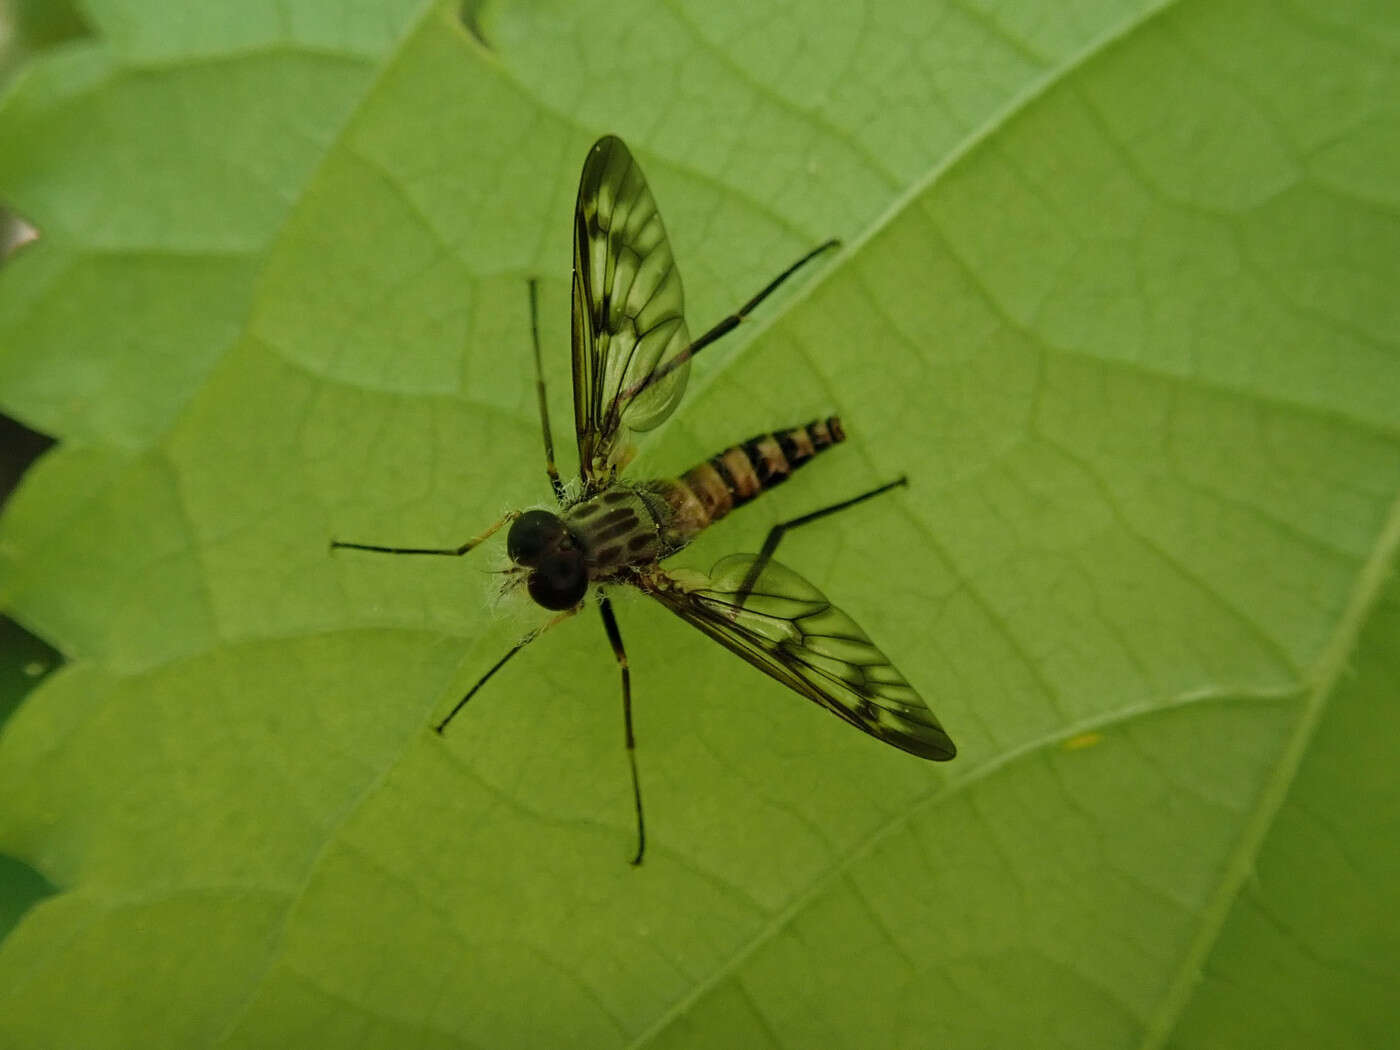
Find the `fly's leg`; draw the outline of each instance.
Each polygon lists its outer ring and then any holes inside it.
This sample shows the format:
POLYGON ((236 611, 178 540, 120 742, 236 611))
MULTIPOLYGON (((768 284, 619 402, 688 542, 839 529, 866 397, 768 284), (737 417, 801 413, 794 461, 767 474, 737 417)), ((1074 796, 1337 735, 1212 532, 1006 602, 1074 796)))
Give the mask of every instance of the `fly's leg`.
POLYGON ((747 319, 748 315, 790 277, 812 259, 840 245, 840 240, 832 238, 813 248, 789 266, 735 312, 720 321, 640 382, 620 395, 619 401, 629 400, 679 367, 683 365, 708 345, 717 341, 747 319))
MULTIPOLYGON (((538 326, 537 280, 532 278, 529 282, 530 315, 538 401, 546 460, 546 469, 556 498, 563 501, 564 489, 556 466, 551 428, 549 419, 538 326)), ((482 533, 457 547, 448 548, 397 547, 346 542, 331 540, 331 549, 353 549, 394 554, 408 554, 462 556, 491 536, 500 528, 519 516, 519 512, 511 512, 482 533)))
POLYGON ((422 548, 373 545, 332 540, 330 544, 331 549, 351 549, 396 554, 462 556, 486 540, 503 526, 520 515, 518 511, 512 511, 495 523, 482 533, 457 547, 447 548, 422 548))
POLYGON ((646 844, 642 800, 638 770, 635 754, 635 741, 632 715, 629 668, 617 621, 609 599, 603 595, 600 605, 604 626, 621 672, 625 742, 632 780, 637 828, 637 851, 630 863, 635 866, 642 863, 646 844))
POLYGON ((529 284, 530 315, 538 401, 546 459, 546 468, 556 499, 562 503, 564 497, 564 490, 556 464, 548 410, 539 333, 537 296, 538 280, 531 277, 529 284))
POLYGON ((890 490, 907 484, 907 476, 901 476, 893 481, 851 498, 775 525, 771 528, 757 557, 749 569, 736 596, 736 605, 742 607, 762 572, 772 558, 777 548, 787 531, 816 521, 865 501, 890 490))
POLYGON ((436 732, 441 736, 449 723, 475 694, 516 654, 552 627, 575 614, 578 609, 570 609, 533 630, 526 635, 491 667, 454 706, 448 714, 434 726, 436 732))

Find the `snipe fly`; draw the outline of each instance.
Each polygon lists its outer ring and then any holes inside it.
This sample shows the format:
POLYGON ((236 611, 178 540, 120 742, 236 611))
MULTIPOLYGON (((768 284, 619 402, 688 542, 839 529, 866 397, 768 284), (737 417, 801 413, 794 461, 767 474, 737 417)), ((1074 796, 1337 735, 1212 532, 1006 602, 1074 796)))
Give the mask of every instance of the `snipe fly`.
POLYGON ((798 259, 741 307, 693 340, 684 317, 682 283, 655 200, 634 157, 620 139, 608 135, 592 146, 583 168, 575 211, 572 315, 573 393, 581 477, 567 487, 556 468, 540 353, 534 281, 529 286, 537 390, 547 471, 558 506, 509 513, 481 534, 454 548, 409 548, 332 541, 332 547, 400 554, 461 556, 509 523, 507 589, 523 586, 535 603, 557 614, 531 631, 495 663, 435 727, 440 734, 467 702, 509 659, 551 627, 585 609, 591 587, 621 673, 624 726, 636 810, 638 865, 645 851, 645 825, 635 753, 629 671, 619 626, 605 587, 634 586, 763 672, 874 737, 915 755, 940 762, 955 757, 955 746, 925 702, 860 628, 802 576, 772 560, 784 534, 905 484, 903 477, 772 527, 759 553, 728 555, 706 574, 661 566, 707 528, 846 437, 836 416, 768 432, 727 448, 676 478, 635 481, 620 477, 636 452, 630 435, 661 425, 681 400, 693 356, 732 330, 798 269, 839 242, 827 241, 798 259))

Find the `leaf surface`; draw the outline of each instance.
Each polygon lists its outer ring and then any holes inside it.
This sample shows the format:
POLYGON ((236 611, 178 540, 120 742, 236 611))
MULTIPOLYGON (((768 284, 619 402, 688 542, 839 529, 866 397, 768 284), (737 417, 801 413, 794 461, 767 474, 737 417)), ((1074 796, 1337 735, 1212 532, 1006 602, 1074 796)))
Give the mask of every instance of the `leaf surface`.
POLYGON ((0 747, 0 847, 52 887, 0 945, 0 1041, 21 1046, 1377 1046, 1400 1024, 1396 739, 1400 426, 1397 15, 1386 3, 1127 3, 810 5, 496 4, 456 5, 200 5, 178 21, 134 0, 86 4, 89 37, 45 54, 12 80, 0 105, 0 196, 41 232, 0 271, 0 408, 61 440, 31 471, 0 522, 0 597, 67 659, 8 721, 0 747), (620 133, 644 164, 684 272, 692 329, 703 330, 808 247, 839 234, 844 251, 695 364, 688 402, 647 444, 634 473, 669 475, 751 434, 839 411, 852 438, 677 559, 696 568, 759 545, 768 526, 906 472, 911 486, 785 539, 782 556, 854 616, 931 703, 961 752, 947 767, 899 754, 802 702, 642 599, 622 603, 651 836, 646 866, 630 870, 632 818, 613 658, 591 613, 550 632, 493 679, 440 740, 428 728, 533 621, 492 600, 496 551, 457 560, 327 553, 328 539, 448 546, 547 496, 530 365, 526 280, 538 275, 556 438, 566 434, 569 225, 579 165, 592 140, 620 133))

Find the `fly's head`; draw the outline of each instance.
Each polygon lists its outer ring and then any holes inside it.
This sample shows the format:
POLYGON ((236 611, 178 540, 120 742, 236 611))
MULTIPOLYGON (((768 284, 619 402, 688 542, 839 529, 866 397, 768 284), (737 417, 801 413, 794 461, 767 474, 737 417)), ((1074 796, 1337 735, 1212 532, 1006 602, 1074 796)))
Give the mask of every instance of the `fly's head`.
POLYGON ((569 610, 579 604, 586 593, 589 581, 583 552, 574 536, 558 516, 546 510, 530 510, 522 514, 513 522, 507 537, 507 552, 513 563, 529 570, 527 589, 532 599, 542 607, 555 611, 569 610))

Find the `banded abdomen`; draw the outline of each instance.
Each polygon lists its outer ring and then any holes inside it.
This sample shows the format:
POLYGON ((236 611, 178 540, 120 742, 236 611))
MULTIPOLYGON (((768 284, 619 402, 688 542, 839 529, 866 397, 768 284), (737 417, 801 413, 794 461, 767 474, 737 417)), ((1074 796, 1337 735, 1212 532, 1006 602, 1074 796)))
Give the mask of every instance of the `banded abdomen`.
POLYGON ((571 507, 561 516, 573 540, 582 549, 590 580, 604 580, 627 569, 652 564, 682 549, 705 528, 783 480, 821 451, 846 438, 838 417, 831 418, 761 435, 728 448, 677 478, 640 483, 617 482, 605 491, 571 507))
POLYGON ((661 523, 662 557, 681 549, 706 527, 790 477, 791 473, 822 451, 846 439, 839 417, 831 417, 796 427, 764 434, 728 448, 675 479, 650 483, 646 488, 665 499, 668 520, 661 523))

